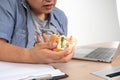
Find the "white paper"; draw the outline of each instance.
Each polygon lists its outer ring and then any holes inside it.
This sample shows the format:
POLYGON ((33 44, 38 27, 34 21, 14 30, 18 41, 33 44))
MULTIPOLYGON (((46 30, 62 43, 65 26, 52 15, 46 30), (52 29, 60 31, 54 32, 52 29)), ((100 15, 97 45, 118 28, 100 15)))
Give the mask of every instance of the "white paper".
POLYGON ((48 74, 52 74, 50 75, 55 76, 63 75, 66 74, 62 72, 58 69, 54 69, 53 66, 46 64, 29 64, 15 63, 4 62, 0 62, 0 80, 17 80, 25 78, 31 76, 38 76, 48 74))
POLYGON ((115 67, 108 69, 102 70, 90 73, 92 74, 107 80, 111 80, 115 78, 120 78, 120 74, 119 76, 111 77, 111 78, 107 76, 106 75, 118 72, 120 72, 120 66, 116 67, 115 67))

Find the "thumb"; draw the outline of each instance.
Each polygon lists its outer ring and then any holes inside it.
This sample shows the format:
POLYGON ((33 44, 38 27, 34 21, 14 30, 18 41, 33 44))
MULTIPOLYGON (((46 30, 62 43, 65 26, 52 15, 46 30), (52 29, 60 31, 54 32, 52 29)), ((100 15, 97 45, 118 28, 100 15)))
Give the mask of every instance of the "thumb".
POLYGON ((39 35, 36 36, 37 40, 37 43, 43 43, 43 41, 40 37, 39 35))
POLYGON ((55 49, 53 48, 57 47, 57 43, 55 42, 48 42, 46 46, 46 48, 51 49, 55 49))

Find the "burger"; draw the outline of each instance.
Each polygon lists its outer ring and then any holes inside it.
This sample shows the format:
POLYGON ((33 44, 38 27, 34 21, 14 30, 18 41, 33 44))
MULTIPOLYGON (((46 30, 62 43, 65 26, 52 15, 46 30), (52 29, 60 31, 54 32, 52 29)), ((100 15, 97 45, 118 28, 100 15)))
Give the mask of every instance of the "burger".
POLYGON ((57 43, 57 47, 52 50, 56 51, 60 51, 65 49, 66 48, 73 49, 76 43, 76 42, 75 38, 74 40, 72 36, 68 37, 64 36, 65 35, 56 34, 52 34, 49 39, 49 42, 56 42, 57 43))

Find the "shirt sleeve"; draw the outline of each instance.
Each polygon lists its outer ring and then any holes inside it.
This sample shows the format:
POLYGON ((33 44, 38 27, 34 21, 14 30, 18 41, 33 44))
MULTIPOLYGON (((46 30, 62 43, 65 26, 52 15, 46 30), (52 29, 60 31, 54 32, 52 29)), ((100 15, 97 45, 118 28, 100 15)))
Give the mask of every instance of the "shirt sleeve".
MULTIPOLYGON (((11 10, 9 5, 8 5, 8 3, 5 3, 5 2, 0 1, 0 38, 6 39, 8 42, 10 42, 12 36, 13 30, 14 29, 14 20, 13 17, 11 13, 12 11, 10 12, 9 10, 11 10), (6 5, 7 5, 7 6, 6 5), (9 6, 9 7, 8 6, 9 6)), ((3 0, 4 1, 4 0, 3 0)))

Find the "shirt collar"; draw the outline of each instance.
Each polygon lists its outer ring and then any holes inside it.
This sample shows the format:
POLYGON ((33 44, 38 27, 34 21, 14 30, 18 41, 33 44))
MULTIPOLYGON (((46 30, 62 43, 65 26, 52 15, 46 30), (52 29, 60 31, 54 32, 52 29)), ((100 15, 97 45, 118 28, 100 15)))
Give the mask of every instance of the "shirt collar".
MULTIPOLYGON (((54 13, 55 7, 52 12, 50 14, 50 19, 49 24, 51 24, 55 26, 56 28, 59 24, 58 25, 59 21, 60 20, 56 21, 57 19, 57 18, 54 13)), ((20 0, 22 5, 24 5, 22 6, 28 10, 30 10, 30 8, 26 1, 27 0, 20 0)))
POLYGON ((59 17, 60 19, 59 15, 56 14, 56 10, 55 9, 57 8, 54 8, 52 12, 50 14, 50 21, 49 19, 50 24, 51 24, 56 27, 56 28, 60 34, 63 34, 63 31, 61 27, 62 25, 60 22, 60 21, 59 17))
POLYGON ((56 28, 59 24, 58 23, 59 21, 54 13, 54 8, 53 10, 50 14, 50 24, 54 25, 56 28))
POLYGON ((29 5, 27 4, 26 0, 20 0, 22 5, 23 5, 24 8, 29 9, 29 5))

